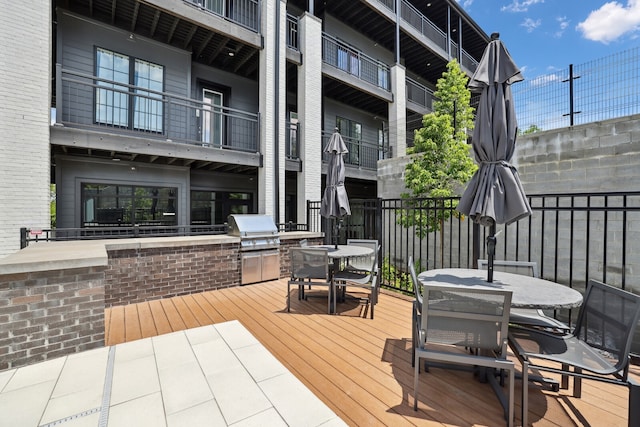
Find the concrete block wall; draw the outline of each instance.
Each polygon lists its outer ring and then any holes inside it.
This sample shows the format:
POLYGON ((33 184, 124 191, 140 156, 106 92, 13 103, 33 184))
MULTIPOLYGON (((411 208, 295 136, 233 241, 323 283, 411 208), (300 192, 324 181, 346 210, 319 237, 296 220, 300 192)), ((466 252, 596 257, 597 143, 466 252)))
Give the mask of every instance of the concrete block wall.
MULTIPOLYGON (((546 131, 518 137, 513 162, 517 168, 525 191, 528 195, 547 194, 613 192, 631 192, 640 190, 640 114, 567 128, 546 131)), ((538 261, 545 277, 556 277, 559 282, 582 282, 587 278, 604 279, 615 286, 625 280, 627 288, 640 292, 640 214, 629 213, 624 219, 621 212, 608 212, 606 227, 602 214, 587 216, 584 212, 575 214, 573 218, 566 212, 557 216, 547 211, 544 217, 538 209, 533 215, 531 241, 526 240, 530 219, 518 222, 520 236, 515 231, 499 234, 497 245, 500 257, 504 254, 523 257, 538 261), (626 233, 625 247, 622 241, 626 233), (556 229, 559 237, 555 239, 556 229), (574 228, 570 228, 571 220, 574 228)), ((395 199, 406 190, 404 186, 404 170, 411 157, 383 160, 378 163, 378 197, 395 199)), ((640 197, 630 197, 624 201, 614 198, 608 200, 609 206, 640 207, 640 197)), ((591 198, 591 207, 602 206, 605 201, 601 198, 591 198)), ((444 227, 445 242, 449 242, 449 227, 444 227)), ((402 248, 397 248, 396 258, 403 258, 402 248)), ((461 265, 468 263, 462 254, 461 265)), ((504 225, 499 225, 498 230, 504 229, 504 225)), ((584 206, 584 200, 579 205, 584 206)))
POLYGON ((104 346, 104 267, 85 267, 72 269, 10 274, 0 274, 0 371, 98 347, 104 346))
POLYGON ((108 250, 109 266, 105 273, 105 307, 136 303, 238 285, 240 281, 239 243, 231 244, 191 245, 133 249, 108 250))
POLYGON ((541 132, 519 137, 516 144, 515 161, 526 192, 530 194, 550 193, 634 191, 640 189, 640 114, 605 121, 541 132))

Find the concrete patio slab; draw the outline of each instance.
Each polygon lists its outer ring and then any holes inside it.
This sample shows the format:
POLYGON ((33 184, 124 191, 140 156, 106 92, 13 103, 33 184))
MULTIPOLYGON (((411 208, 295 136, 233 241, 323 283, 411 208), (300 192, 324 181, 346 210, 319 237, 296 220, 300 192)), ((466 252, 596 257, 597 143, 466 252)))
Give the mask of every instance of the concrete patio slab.
POLYGON ((346 424, 291 373, 236 320, 93 350, 14 369, 0 372, 0 411, 3 424, 20 427, 81 426, 211 426, 298 425, 313 426, 346 424))

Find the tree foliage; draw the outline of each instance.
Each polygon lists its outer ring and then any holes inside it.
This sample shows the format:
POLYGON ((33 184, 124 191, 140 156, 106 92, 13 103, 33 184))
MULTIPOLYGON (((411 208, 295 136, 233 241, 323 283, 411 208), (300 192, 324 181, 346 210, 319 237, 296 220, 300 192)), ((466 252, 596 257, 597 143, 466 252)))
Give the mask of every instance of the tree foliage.
POLYGON ((519 130, 518 134, 519 133, 521 135, 526 135, 541 131, 543 130, 537 126, 538 125, 532 124, 525 130, 519 130))
POLYGON ((404 227, 414 226, 417 234, 421 237, 432 231, 440 230, 440 225, 453 213, 458 200, 452 198, 459 195, 458 191, 471 178, 477 167, 470 155, 470 146, 467 142, 467 136, 473 127, 473 109, 470 105, 470 92, 467 88, 468 77, 460 70, 456 60, 452 60, 447 66, 447 70, 438 81, 435 95, 437 100, 434 104, 434 112, 423 116, 423 127, 415 131, 414 146, 408 149, 408 154, 413 154, 412 161, 407 164, 405 171, 405 186, 411 192, 402 194, 403 198, 408 199, 410 209, 404 209, 399 220, 404 227))

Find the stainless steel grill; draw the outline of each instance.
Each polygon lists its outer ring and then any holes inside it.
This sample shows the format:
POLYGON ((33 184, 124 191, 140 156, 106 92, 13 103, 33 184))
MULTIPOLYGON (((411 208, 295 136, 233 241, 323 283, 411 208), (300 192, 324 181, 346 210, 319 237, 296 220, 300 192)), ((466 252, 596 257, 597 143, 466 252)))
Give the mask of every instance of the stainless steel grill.
POLYGON ((229 235, 240 237, 241 241, 240 255, 241 265, 241 284, 246 284, 270 280, 278 279, 280 275, 280 262, 279 251, 280 241, 278 229, 270 216, 254 214, 233 214, 228 217, 229 235))

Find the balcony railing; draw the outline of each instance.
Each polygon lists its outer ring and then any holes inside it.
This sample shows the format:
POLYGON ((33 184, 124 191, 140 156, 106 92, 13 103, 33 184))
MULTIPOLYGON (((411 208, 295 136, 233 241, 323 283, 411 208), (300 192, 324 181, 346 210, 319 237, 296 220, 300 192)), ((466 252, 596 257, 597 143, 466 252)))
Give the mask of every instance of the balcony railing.
POLYGON ((434 96, 433 91, 429 89, 423 85, 408 77, 406 79, 406 83, 407 99, 412 102, 426 108, 431 111, 433 110, 433 106, 434 96))
MULTIPOLYGON (((409 25, 414 28, 427 38, 435 43, 435 44, 446 52, 447 50, 447 34, 433 23, 412 5, 405 0, 401 1, 401 18, 409 25)), ((462 50, 462 55, 459 62, 468 69, 472 71, 476 69, 478 63, 466 51, 462 50)), ((451 53, 453 57, 457 57, 457 46, 455 42, 451 43, 451 53)))
POLYGON ((164 92, 158 92, 145 88, 99 78, 94 76, 63 69, 59 64, 56 68, 56 122, 73 127, 77 127, 107 131, 111 133, 122 133, 202 146, 253 152, 259 152, 259 114, 221 106, 212 105, 201 100, 191 99, 164 92))
POLYGON ((388 91, 390 90, 390 68, 387 64, 370 57, 351 46, 323 32, 323 62, 334 67, 344 71, 362 80, 388 91))
POLYGON ((299 41, 298 22, 299 22, 298 18, 293 15, 287 14, 287 47, 295 50, 299 50, 299 41))
MULTIPOLYGON (((363 169, 377 170, 377 161, 383 159, 390 158, 390 150, 386 144, 380 145, 376 143, 360 139, 352 138, 342 135, 344 141, 349 152, 343 156, 344 162, 347 165, 356 166, 363 169)), ((322 148, 324 148, 332 134, 331 132, 323 132, 323 139, 322 148)), ((328 153, 323 151, 322 155, 323 162, 328 162, 328 153)))
POLYGON ((286 129, 285 134, 286 142, 285 156, 290 159, 300 159, 300 151, 299 142, 300 128, 301 124, 299 123, 286 122, 286 129))
POLYGON ((260 14, 261 6, 260 1, 254 0, 185 0, 186 2, 191 3, 209 12, 256 32, 259 32, 260 26, 260 14))

